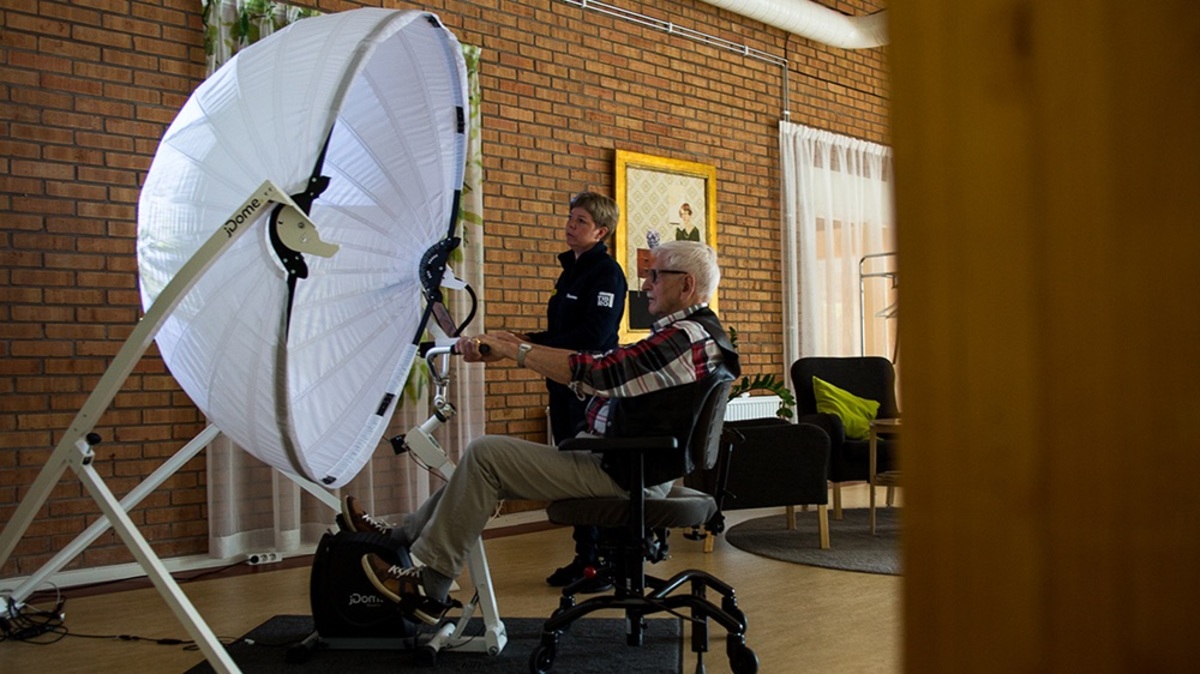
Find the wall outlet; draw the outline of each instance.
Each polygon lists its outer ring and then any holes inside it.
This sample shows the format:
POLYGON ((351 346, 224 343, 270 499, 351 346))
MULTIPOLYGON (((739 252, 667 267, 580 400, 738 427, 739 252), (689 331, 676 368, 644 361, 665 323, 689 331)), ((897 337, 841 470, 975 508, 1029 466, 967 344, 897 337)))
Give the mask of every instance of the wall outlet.
POLYGON ((251 553, 247 555, 246 563, 250 565, 260 565, 279 562, 283 560, 283 554, 276 552, 259 552, 255 553, 251 553))

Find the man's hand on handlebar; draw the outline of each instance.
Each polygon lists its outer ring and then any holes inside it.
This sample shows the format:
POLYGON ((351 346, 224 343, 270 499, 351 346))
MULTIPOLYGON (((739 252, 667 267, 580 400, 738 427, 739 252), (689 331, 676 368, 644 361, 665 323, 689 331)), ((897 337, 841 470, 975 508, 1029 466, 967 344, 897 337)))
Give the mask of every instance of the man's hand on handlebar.
POLYGON ((474 336, 460 336, 456 345, 456 351, 468 362, 482 362, 489 363, 498 361, 504 358, 515 358, 516 348, 520 343, 520 339, 510 332, 498 332, 474 336))

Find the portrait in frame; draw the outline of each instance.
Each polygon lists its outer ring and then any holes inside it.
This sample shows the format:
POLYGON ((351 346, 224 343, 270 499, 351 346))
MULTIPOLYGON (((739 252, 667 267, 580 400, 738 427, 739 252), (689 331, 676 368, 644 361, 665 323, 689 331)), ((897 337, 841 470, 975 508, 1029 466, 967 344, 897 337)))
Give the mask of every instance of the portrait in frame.
MULTIPOLYGON (((620 213, 615 239, 616 258, 624 270, 629 289, 620 330, 621 343, 629 343, 647 336, 653 320, 648 311, 648 302, 642 289, 650 264, 651 252, 660 242, 681 239, 702 241, 717 249, 716 206, 716 168, 711 165, 621 150, 616 150, 615 191, 620 213)), ((709 305, 716 311, 717 298, 714 294, 709 305)))

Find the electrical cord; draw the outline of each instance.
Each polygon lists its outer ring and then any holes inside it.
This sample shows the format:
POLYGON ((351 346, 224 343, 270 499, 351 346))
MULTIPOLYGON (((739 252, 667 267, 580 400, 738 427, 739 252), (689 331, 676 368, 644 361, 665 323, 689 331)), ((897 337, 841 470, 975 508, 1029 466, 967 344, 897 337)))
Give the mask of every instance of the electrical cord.
MULTIPOLYGON (((15 606, 10 597, 5 597, 8 617, 0 619, 0 641, 14 641, 35 645, 50 645, 68 637, 135 642, 143 642, 167 646, 183 646, 185 650, 196 650, 199 646, 192 640, 168 637, 158 638, 127 634, 101 635, 70 632, 65 623, 64 609, 66 600, 60 597, 52 610, 39 609, 29 604, 15 606)), ((229 645, 237 639, 229 637, 217 637, 224 644, 229 645)))
POLYGON ((15 641, 43 645, 53 643, 61 639, 65 633, 63 608, 66 600, 61 595, 57 596, 54 608, 50 610, 40 609, 30 604, 17 605, 9 594, 4 598, 4 607, 3 617, 0 617, 0 641, 15 641), (37 640, 47 634, 53 635, 47 639, 37 640))
MULTIPOLYGON (((131 642, 144 642, 155 645, 172 646, 182 646, 184 650, 199 650, 199 645, 193 640, 169 637, 148 637, 128 634, 110 635, 96 635, 71 632, 63 626, 62 637, 71 637, 88 639, 113 640, 131 642)), ((223 645, 230 645, 238 640, 232 637, 216 637, 223 645)))
MULTIPOLYGON (((19 605, 14 601, 10 590, 0 597, 0 642, 14 641, 36 645, 49 645, 68 637, 150 643, 167 646, 182 646, 186 650, 199 650, 194 640, 169 637, 157 638, 126 634, 104 635, 85 634, 72 632, 66 627, 64 610, 66 599, 57 586, 51 583, 52 589, 34 593, 29 601, 19 605), (52 610, 38 609, 31 602, 51 593, 56 604, 52 610)), ((197 580, 239 566, 241 562, 202 571, 187 577, 175 578, 181 584, 197 580)), ((79 587, 94 588, 121 582, 126 579, 117 579, 79 587)), ((217 637, 221 643, 228 645, 236 641, 234 637, 217 637)))

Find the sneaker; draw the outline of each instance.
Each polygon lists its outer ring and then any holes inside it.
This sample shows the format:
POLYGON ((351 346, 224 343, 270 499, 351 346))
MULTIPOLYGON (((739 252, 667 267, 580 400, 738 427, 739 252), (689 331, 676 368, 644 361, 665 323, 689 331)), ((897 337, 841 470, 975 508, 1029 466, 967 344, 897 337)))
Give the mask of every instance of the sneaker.
POLYGON ((342 503, 342 517, 344 525, 350 532, 369 533, 374 533, 386 536, 390 536, 392 525, 374 517, 360 508, 354 496, 346 496, 342 503))
POLYGON ((362 567, 373 586, 388 599, 398 604, 403 612, 428 625, 437 625, 453 604, 449 601, 440 601, 426 596, 422 575, 423 567, 414 567, 404 568, 390 564, 374 552, 362 556, 362 567))

